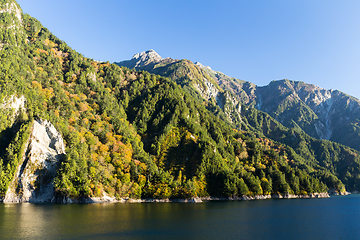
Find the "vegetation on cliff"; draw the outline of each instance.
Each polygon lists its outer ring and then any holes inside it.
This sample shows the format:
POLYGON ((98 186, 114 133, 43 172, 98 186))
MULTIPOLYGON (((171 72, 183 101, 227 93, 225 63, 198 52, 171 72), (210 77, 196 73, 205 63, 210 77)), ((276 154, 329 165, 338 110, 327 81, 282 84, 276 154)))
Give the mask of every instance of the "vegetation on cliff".
MULTIPOLYGON (((29 134, 28 123, 37 118, 49 120, 63 136, 66 147, 66 154, 60 165, 54 182, 56 194, 60 196, 81 197, 100 196, 104 193, 119 198, 187 198, 197 196, 235 196, 279 193, 302 194, 321 192, 333 187, 343 191, 344 185, 337 177, 343 165, 332 160, 334 150, 339 157, 341 151, 349 151, 349 163, 355 168, 359 165, 350 155, 358 153, 348 148, 341 148, 329 142, 326 146, 313 142, 328 151, 316 152, 314 148, 305 148, 309 140, 305 135, 303 143, 286 145, 287 141, 280 139, 291 138, 293 130, 284 128, 279 131, 267 131, 265 127, 269 117, 259 112, 243 114, 242 128, 238 128, 229 121, 227 115, 213 101, 205 100, 186 81, 206 86, 200 77, 203 72, 186 61, 179 61, 180 66, 185 66, 183 79, 177 82, 165 77, 86 58, 72 49, 56 37, 36 20, 28 15, 22 15, 20 28, 9 30, 6 26, 16 18, 15 12, 1 12, 6 20, 2 27, 2 44, 0 68, 0 105, 12 96, 25 97, 25 108, 13 116, 13 108, 0 107, 0 137, 7 141, 1 141, 0 158, 0 197, 4 195, 16 169, 24 154, 23 145, 29 134), (189 78, 186 71, 190 71, 194 74, 189 78), (305 153, 297 148, 302 145, 305 153)), ((348 186, 358 189, 354 176, 355 170, 345 174, 348 186)), ((214 82, 215 88, 222 92, 219 86, 214 82)))

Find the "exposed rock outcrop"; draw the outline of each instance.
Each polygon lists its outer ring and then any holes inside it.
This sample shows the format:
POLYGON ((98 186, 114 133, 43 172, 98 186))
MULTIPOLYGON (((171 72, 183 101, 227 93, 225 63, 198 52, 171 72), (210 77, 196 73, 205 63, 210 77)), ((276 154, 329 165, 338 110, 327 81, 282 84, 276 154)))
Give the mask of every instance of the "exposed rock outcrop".
POLYGON ((5 203, 38 202, 50 202, 54 196, 54 191, 53 182, 59 162, 65 153, 65 148, 63 140, 60 134, 51 123, 46 120, 37 120, 33 122, 32 131, 23 154, 23 159, 21 163, 18 167, 14 178, 9 187, 4 200, 5 203))
POLYGON ((201 95, 205 100, 209 100, 209 99, 213 98, 217 100, 218 100, 218 97, 219 91, 210 81, 205 78, 204 77, 203 82, 204 82, 206 87, 205 88, 201 85, 199 84, 195 84, 195 87, 196 89, 201 95))
POLYGON ((132 60, 136 60, 136 61, 135 67, 140 67, 144 65, 146 65, 150 63, 157 62, 161 61, 163 58, 157 53, 153 50, 152 49, 150 50, 135 54, 132 59, 132 60))
POLYGON ((163 60, 163 58, 157 53, 153 50, 151 49, 134 55, 131 60, 128 60, 117 63, 118 65, 123 66, 130 68, 136 68, 136 69, 150 65, 151 66, 155 65, 154 64, 159 62, 163 60))
POLYGON ((0 105, 0 109, 10 111, 8 110, 12 110, 10 117, 12 120, 13 122, 20 113, 21 111, 26 112, 25 105, 26 100, 24 96, 16 97, 18 96, 13 95, 9 97, 3 100, 3 101, 0 105))
POLYGON ((21 10, 17 5, 15 2, 10 2, 12 3, 5 3, 2 7, 1 5, 0 12, 0 13, 4 13, 5 12, 10 13, 14 13, 16 17, 19 22, 22 22, 21 11, 21 10))

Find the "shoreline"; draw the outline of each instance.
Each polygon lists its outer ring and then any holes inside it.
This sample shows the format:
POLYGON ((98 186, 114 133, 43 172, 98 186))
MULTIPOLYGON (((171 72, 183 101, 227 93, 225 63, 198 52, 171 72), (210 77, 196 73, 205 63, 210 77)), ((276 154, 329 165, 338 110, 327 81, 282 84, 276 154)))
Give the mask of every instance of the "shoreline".
MULTIPOLYGON (((328 198, 330 197, 329 193, 325 192, 323 193, 313 193, 305 195, 283 194, 262 195, 248 196, 244 195, 240 197, 239 196, 229 197, 195 197, 184 199, 155 199, 151 198, 147 199, 135 199, 129 198, 117 199, 106 194, 101 197, 93 197, 76 199, 65 196, 61 197, 55 197, 50 201, 44 201, 12 202, 5 202, 5 204, 33 203, 43 203, 66 204, 82 204, 105 203, 199 203, 213 201, 250 201, 254 200, 277 199, 299 199, 322 198, 328 198)), ((0 198, 0 203, 3 203, 4 198, 0 198)))
POLYGON ((107 195, 100 197, 94 197, 79 199, 73 199, 66 196, 62 197, 61 199, 57 198, 57 199, 53 198, 51 202, 54 203, 66 204, 79 203, 89 204, 94 203, 171 203, 169 202, 178 203, 199 203, 213 201, 247 201, 254 200, 277 199, 289 199, 324 198, 328 198, 331 196, 326 192, 322 193, 314 193, 306 195, 281 194, 264 195, 246 196, 246 195, 239 197, 238 196, 232 197, 196 197, 184 199, 134 199, 130 198, 118 199, 107 195))

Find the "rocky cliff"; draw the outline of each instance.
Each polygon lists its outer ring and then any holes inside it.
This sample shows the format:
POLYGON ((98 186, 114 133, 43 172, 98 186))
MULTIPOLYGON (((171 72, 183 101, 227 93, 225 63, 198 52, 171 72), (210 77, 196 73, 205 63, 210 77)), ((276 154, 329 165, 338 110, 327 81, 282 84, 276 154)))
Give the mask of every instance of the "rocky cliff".
POLYGON ((315 138, 328 140, 340 143, 358 150, 360 150, 360 100, 336 90, 327 90, 315 85, 297 81, 293 81, 285 79, 277 81, 272 81, 269 85, 260 87, 252 83, 230 77, 220 72, 215 71, 208 67, 197 63, 203 70, 217 82, 222 89, 232 93, 240 103, 257 109, 267 113, 287 127, 299 127, 306 133, 315 138))
POLYGON ((178 60, 167 58, 163 58, 153 50, 149 50, 147 51, 135 54, 131 60, 127 60, 117 63, 117 65, 146 71, 166 77, 168 77, 183 87, 189 87, 194 89, 205 101, 212 102, 223 110, 229 121, 240 127, 242 121, 240 116, 241 112, 241 107, 238 100, 237 100, 232 92, 225 92, 221 89, 216 80, 227 76, 219 72, 212 70, 209 66, 205 66, 198 62, 194 63, 186 59, 178 60))
POLYGON ((52 124, 46 120, 37 120, 33 122, 32 131, 23 154, 23 158, 17 169, 15 176, 9 187, 4 200, 5 203, 36 202, 49 202, 53 199, 54 195, 53 179, 54 179, 59 162, 65 153, 65 147, 62 137, 52 124))
POLYGON ((273 117, 288 127, 294 127, 298 126, 312 137, 334 141, 351 147, 360 150, 360 126, 360 101, 355 98, 336 90, 327 90, 314 85, 285 79, 286 80, 274 81, 263 87, 257 87, 255 91, 249 94, 249 98, 254 102, 251 104, 260 110, 268 113, 273 117))
POLYGON ((153 65, 163 60, 163 59, 158 53, 151 49, 140 53, 136 53, 132 58, 131 60, 122 61, 122 62, 116 64, 127 67, 131 69, 134 68, 138 69, 142 67, 145 67, 149 65, 153 65))

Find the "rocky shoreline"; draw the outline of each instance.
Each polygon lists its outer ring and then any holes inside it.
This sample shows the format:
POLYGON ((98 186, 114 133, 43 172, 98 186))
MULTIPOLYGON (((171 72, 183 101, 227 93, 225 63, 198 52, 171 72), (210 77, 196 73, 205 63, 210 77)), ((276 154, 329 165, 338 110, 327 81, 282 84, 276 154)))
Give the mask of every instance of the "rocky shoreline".
MULTIPOLYGON (((51 201, 51 203, 69 204, 76 203, 90 204, 93 203, 163 203, 167 202, 180 203, 197 203, 213 201, 247 201, 254 200, 277 199, 295 199, 318 198, 328 198, 330 197, 329 193, 326 192, 322 193, 314 193, 306 195, 280 194, 248 196, 244 195, 240 197, 239 196, 229 197, 196 197, 185 199, 135 199, 129 198, 117 199, 108 195, 105 195, 101 197, 77 198, 76 199, 65 196, 61 197, 54 197, 51 201)), ((30 203, 40 203, 42 202, 36 201, 30 201, 30 203)), ((0 203, 3 202, 4 198, 0 198, 0 203)))
POLYGON ((281 194, 265 195, 245 196, 237 197, 239 196, 231 197, 196 197, 185 199, 135 199, 129 198, 119 199, 106 195, 99 197, 94 197, 77 199, 73 199, 66 196, 59 198, 53 198, 51 202, 56 203, 68 204, 75 203, 141 203, 164 202, 192 203, 198 203, 212 201, 246 201, 253 200, 276 199, 294 199, 317 198, 328 198, 331 196, 326 192, 322 193, 314 193, 306 195, 281 194))

